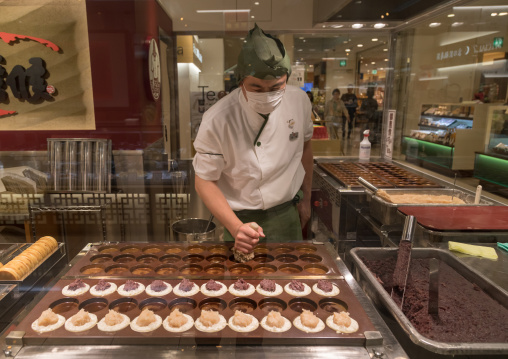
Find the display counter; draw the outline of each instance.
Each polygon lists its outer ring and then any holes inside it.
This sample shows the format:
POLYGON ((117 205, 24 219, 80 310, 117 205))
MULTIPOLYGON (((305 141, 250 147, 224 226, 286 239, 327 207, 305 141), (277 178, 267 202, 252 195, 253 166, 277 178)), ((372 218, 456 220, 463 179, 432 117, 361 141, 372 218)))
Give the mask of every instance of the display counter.
MULTIPOLYGON (((374 308, 359 287, 331 244, 304 243, 259 245, 256 252, 257 258, 245 264, 242 271, 232 257, 228 247, 217 243, 190 245, 162 243, 111 243, 88 246, 74 258, 68 266, 41 290, 37 296, 1 335, 1 344, 4 355, 17 358, 56 357, 130 357, 135 356, 166 357, 170 356, 201 357, 227 355, 257 357, 261 351, 266 358, 281 356, 367 358, 375 357, 392 358, 403 358, 407 357, 374 308), (341 305, 345 305, 353 318, 357 317, 360 328, 355 334, 339 334, 326 326, 320 333, 305 333, 293 327, 286 333, 268 333, 260 327, 251 333, 237 333, 228 328, 212 335, 192 329, 186 334, 172 334, 160 328, 151 333, 139 334, 127 328, 114 335, 102 334, 94 328, 79 334, 69 333, 63 328, 56 329, 51 335, 33 332, 31 325, 43 309, 66 297, 61 292, 63 286, 78 278, 91 286, 104 279, 120 285, 128 279, 139 281, 146 286, 156 279, 161 279, 176 287, 184 277, 201 285, 211 278, 229 285, 241 277, 255 285, 262 279, 269 278, 284 286, 294 278, 312 287, 320 279, 326 279, 340 288, 340 293, 330 298, 318 296, 315 292, 295 298, 284 292, 274 300, 283 304, 282 315, 293 321, 303 308, 310 308, 323 321, 341 305), (152 272, 137 272, 141 265, 154 268, 152 272), (111 271, 111 267, 126 266, 126 272, 111 271), (126 256, 137 258, 132 261, 118 261, 126 256), (176 269, 161 272, 159 267, 176 269), (87 270, 95 266, 103 271, 87 270), (200 270, 188 270, 193 267, 200 270)), ((196 320, 204 302, 218 303, 219 312, 229 319, 233 313, 232 307, 241 302, 230 293, 216 298, 199 293, 194 300, 197 306, 189 312, 196 320), (220 309, 222 301, 226 305, 220 309)), ((82 306, 96 310, 97 317, 102 318, 117 298, 105 296, 96 302, 102 305, 91 305, 91 294, 84 294, 69 301, 72 308, 68 313, 77 312, 82 306)), ((255 293, 244 302, 252 304, 250 313, 259 320, 266 314, 263 309, 267 297, 255 293)), ((161 298, 167 303, 160 312, 163 318, 171 311, 171 303, 180 298, 173 293, 161 298)), ((134 297, 139 305, 151 298, 144 293, 134 297)), ((139 314, 138 306, 129 316, 139 314)), ((66 318, 71 315, 64 312, 66 318)))

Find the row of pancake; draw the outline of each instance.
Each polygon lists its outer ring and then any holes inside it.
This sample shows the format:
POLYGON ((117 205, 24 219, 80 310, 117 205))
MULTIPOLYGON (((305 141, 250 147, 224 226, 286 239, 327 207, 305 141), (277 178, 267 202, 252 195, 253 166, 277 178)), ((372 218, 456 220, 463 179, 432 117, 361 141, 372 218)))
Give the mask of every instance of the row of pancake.
POLYGON ((58 242, 53 237, 45 236, 38 240, 27 249, 22 252, 4 265, 0 262, 0 280, 20 280, 30 273, 42 263, 58 246, 58 242))

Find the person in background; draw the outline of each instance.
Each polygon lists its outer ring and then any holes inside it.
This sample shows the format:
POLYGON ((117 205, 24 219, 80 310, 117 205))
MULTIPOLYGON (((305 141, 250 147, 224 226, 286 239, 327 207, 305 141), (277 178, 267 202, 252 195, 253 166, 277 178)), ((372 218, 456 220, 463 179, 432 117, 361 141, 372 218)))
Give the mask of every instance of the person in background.
POLYGON ((311 120, 311 105, 304 91, 286 83, 291 71, 291 61, 281 41, 263 32, 256 24, 246 38, 238 58, 238 64, 235 71, 240 87, 216 103, 205 113, 194 144, 196 154, 193 161, 196 191, 212 214, 224 225, 224 241, 234 241, 236 250, 245 253, 250 253, 257 242, 266 235, 265 240, 286 242, 302 240, 302 228, 310 217, 310 201, 313 167, 311 140, 313 133, 313 124, 311 120))
MULTIPOLYGON (((348 134, 347 138, 349 139, 351 134, 353 122, 358 105, 358 101, 356 96, 353 91, 354 87, 353 83, 348 85, 347 93, 342 95, 341 99, 344 103, 348 111, 349 117, 349 121, 347 121, 348 130, 348 134)), ((343 121, 342 135, 343 139, 345 136, 346 122, 343 116, 344 123, 343 121)))
POLYGON ((347 118, 344 122, 350 122, 349 114, 343 102, 340 98, 340 90, 336 88, 332 92, 332 98, 327 104, 325 108, 325 118, 328 131, 331 139, 337 139, 339 138, 338 134, 342 123, 343 123, 343 117, 347 118))
POLYGON ((363 139, 363 131, 368 128, 370 131, 370 135, 373 137, 376 123, 376 112, 378 108, 378 102, 373 98, 375 90, 374 87, 368 87, 367 92, 367 99, 363 100, 360 107, 358 113, 360 117, 360 121, 362 125, 361 128, 361 139, 363 139))
POLYGON ((307 91, 306 93, 309 98, 310 101, 312 106, 312 114, 311 114, 313 122, 314 121, 320 121, 320 118, 316 110, 316 106, 314 104, 314 97, 311 91, 307 91))

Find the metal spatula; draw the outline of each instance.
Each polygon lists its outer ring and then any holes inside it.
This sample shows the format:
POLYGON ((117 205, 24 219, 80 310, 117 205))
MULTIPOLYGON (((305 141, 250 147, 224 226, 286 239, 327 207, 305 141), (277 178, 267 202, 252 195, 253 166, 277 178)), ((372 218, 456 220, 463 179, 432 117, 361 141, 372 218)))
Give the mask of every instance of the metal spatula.
POLYGON ((429 264, 429 292, 428 313, 434 317, 438 317, 438 310, 439 288, 439 260, 435 258, 431 258, 429 264))
POLYGON ((402 246, 399 246, 399 250, 393 279, 393 285, 391 293, 391 297, 394 298, 394 291, 402 292, 402 297, 400 307, 402 309, 404 301, 405 292, 407 284, 411 262, 411 257, 412 241, 414 236, 414 232, 416 225, 416 220, 414 216, 407 216, 405 220, 401 242, 402 246), (405 243, 409 243, 409 250, 406 260, 405 253, 401 252, 401 247, 405 247, 405 243))

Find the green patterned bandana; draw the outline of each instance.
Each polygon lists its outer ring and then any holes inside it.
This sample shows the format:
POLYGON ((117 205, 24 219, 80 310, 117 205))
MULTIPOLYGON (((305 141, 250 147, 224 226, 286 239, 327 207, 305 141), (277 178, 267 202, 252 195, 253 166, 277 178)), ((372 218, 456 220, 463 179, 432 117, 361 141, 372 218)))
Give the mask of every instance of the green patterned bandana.
POLYGON ((269 80, 279 78, 285 74, 291 75, 291 65, 289 57, 281 41, 262 31, 256 24, 254 28, 250 30, 245 42, 239 55, 237 67, 235 73, 238 83, 244 78, 248 76, 253 76, 260 79, 269 80))

